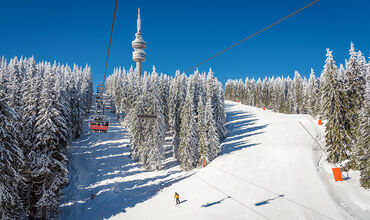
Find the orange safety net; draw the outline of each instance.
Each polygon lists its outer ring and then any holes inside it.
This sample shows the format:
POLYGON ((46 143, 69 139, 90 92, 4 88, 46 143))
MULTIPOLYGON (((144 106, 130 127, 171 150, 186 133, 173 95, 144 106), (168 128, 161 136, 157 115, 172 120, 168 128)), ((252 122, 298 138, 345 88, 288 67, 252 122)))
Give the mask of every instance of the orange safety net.
POLYGON ((335 181, 343 181, 342 177, 341 168, 332 168, 333 173, 335 181))
POLYGON ((318 120, 318 125, 322 125, 322 120, 318 120))

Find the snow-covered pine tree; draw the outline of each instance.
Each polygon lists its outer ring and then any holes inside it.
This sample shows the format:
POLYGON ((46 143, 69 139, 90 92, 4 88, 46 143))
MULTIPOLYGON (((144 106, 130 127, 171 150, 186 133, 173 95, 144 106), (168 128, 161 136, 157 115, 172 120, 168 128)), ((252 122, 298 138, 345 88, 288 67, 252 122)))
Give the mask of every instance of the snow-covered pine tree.
POLYGON ((266 108, 271 109, 273 109, 274 101, 273 101, 275 98, 275 94, 276 94, 274 90, 275 89, 274 84, 275 84, 275 80, 274 77, 270 77, 268 80, 267 86, 268 90, 268 104, 266 108))
POLYGON ((186 83, 186 79, 184 79, 184 74, 180 75, 180 71, 177 71, 175 77, 172 81, 170 89, 170 93, 171 95, 169 105, 169 112, 170 116, 169 117, 170 127, 173 134, 172 145, 175 158, 178 158, 178 149, 180 142, 180 131, 181 119, 180 115, 181 115, 182 108, 185 98, 185 93, 182 87, 187 84, 186 83))
POLYGON ((350 164, 351 168, 356 169, 360 169, 360 164, 363 153, 362 147, 359 140, 362 136, 363 132, 361 130, 360 125, 362 122, 361 113, 365 112, 362 110, 365 100, 366 76, 367 70, 366 65, 366 61, 360 50, 359 52, 354 52, 354 47, 352 43, 350 51, 351 56, 347 64, 347 68, 345 72, 345 77, 347 84, 347 93, 350 98, 350 107, 348 117, 353 121, 350 121, 352 135, 353 153, 350 164), (357 55, 355 59, 353 59, 353 55, 357 55))
POLYGON ((282 82, 280 77, 277 77, 272 83, 272 90, 273 90, 271 98, 271 107, 273 111, 278 112, 278 111, 280 104, 280 96, 279 98, 281 85, 282 82))
POLYGON ((145 95, 144 99, 144 103, 147 103, 147 107, 145 109, 145 114, 154 115, 158 117, 155 119, 148 119, 144 121, 144 132, 147 138, 145 142, 146 147, 147 151, 147 159, 144 165, 150 170, 158 170, 163 168, 164 153, 165 135, 166 130, 165 125, 165 119, 162 113, 161 100, 161 92, 159 86, 159 77, 154 68, 153 67, 153 71, 149 79, 149 86, 147 92, 142 94, 145 95))
POLYGON ((327 120, 325 134, 326 144, 327 150, 329 153, 327 160, 332 163, 341 162, 349 158, 351 150, 351 143, 350 132, 348 129, 349 124, 348 120, 346 116, 348 111, 348 98, 346 94, 344 89, 344 85, 342 81, 336 78, 337 72, 337 68, 333 59, 332 52, 327 48, 327 57, 323 71, 326 77, 325 82, 323 86, 322 93, 322 99, 324 99, 324 116, 327 120))
POLYGON ((313 69, 311 68, 310 78, 309 79, 307 93, 307 106, 308 114, 309 114, 315 117, 317 115, 318 109, 318 105, 319 101, 317 98, 319 92, 317 78, 316 80, 315 74, 313 69))
POLYGON ((295 75, 293 81, 293 88, 292 92, 293 96, 293 104, 294 108, 292 113, 297 114, 305 113, 303 111, 303 83, 302 78, 297 70, 296 72, 295 70, 295 75))
POLYGON ((249 81, 249 85, 248 87, 250 88, 248 88, 250 96, 248 104, 252 106, 256 106, 256 100, 257 98, 256 93, 256 89, 255 80, 253 77, 252 80, 249 81))
POLYGON ((140 119, 139 120, 138 115, 143 115, 144 113, 144 108, 143 101, 140 95, 138 99, 138 100, 133 103, 125 119, 127 123, 127 127, 129 132, 130 138, 130 147, 131 155, 130 153, 131 158, 135 160, 139 160, 139 149, 145 137, 142 131, 145 129, 142 122, 144 121, 140 119))
POLYGON ((84 69, 83 68, 81 83, 81 92, 82 96, 81 98, 84 104, 83 105, 83 112, 86 114, 89 110, 91 108, 92 102, 93 90, 93 86, 92 79, 91 70, 90 66, 86 65, 84 69))
POLYGON ((181 166, 185 170, 191 170, 196 166, 198 157, 197 153, 198 141, 197 126, 195 118, 194 105, 193 98, 194 100, 194 91, 191 84, 191 78, 187 84, 187 89, 185 101, 184 105, 181 112, 180 138, 180 144, 178 150, 178 156, 181 166))
POLYGON ((288 78, 282 78, 282 79, 279 90, 279 103, 280 103, 278 112, 284 113, 286 114, 290 114, 290 106, 291 102, 289 98, 290 93, 289 88, 289 83, 288 78))
POLYGON ((225 98, 229 100, 231 99, 231 90, 232 88, 231 89, 232 86, 230 78, 225 84, 225 98))
POLYGON ((160 77, 159 81, 160 85, 160 92, 161 110, 163 117, 164 115, 165 125, 165 129, 168 130, 169 128, 169 110, 168 106, 169 100, 169 95, 170 84, 169 79, 167 75, 161 74, 160 77))
POLYGON ((207 164, 213 160, 219 155, 221 151, 221 147, 219 141, 220 140, 217 131, 216 124, 215 120, 213 116, 214 114, 214 110, 212 106, 212 88, 209 87, 210 84, 207 84, 206 91, 206 95, 205 118, 205 129, 206 129, 203 135, 204 135, 204 152, 206 164, 207 164))
POLYGON ((29 202, 30 212, 30 217, 46 219, 52 218, 55 214, 59 200, 61 199, 61 188, 68 182, 68 171, 66 167, 66 158, 64 154, 68 140, 66 136, 68 133, 65 120, 62 115, 60 103, 57 102, 60 98, 54 88, 56 80, 49 63, 45 68, 44 81, 40 99, 40 110, 37 119, 35 132, 37 133, 35 144, 31 150, 29 157, 31 162, 30 167, 32 185, 31 192, 32 196, 29 202))
POLYGON ((28 68, 26 69, 26 73, 27 77, 22 91, 23 95, 22 96, 22 102, 23 106, 22 107, 23 111, 22 118, 22 122, 24 141, 24 152, 26 156, 29 152, 29 150, 34 142, 36 135, 34 131, 36 120, 37 115, 38 117, 39 105, 40 94, 41 88, 41 78, 39 73, 36 68, 36 62, 32 56, 28 61, 28 68))
POLYGON ((345 75, 345 69, 343 65, 344 64, 340 64, 340 66, 338 72, 338 78, 344 81, 346 76, 345 75))
POLYGON ((159 77, 157 73, 153 72, 151 76, 144 73, 144 78, 138 83, 142 83, 142 91, 139 96, 130 109, 129 113, 125 120, 127 121, 130 137, 131 157, 140 162, 149 170, 161 169, 163 166, 162 162, 164 158, 164 152, 165 122, 164 115, 163 117, 160 98, 159 77), (155 115, 157 119, 140 119, 138 115, 155 115))
POLYGON ((201 95, 201 96, 198 101, 197 114, 197 128, 196 126, 198 133, 198 155, 197 162, 199 165, 202 164, 203 158, 204 137, 206 129, 205 112, 205 95, 201 95))
POLYGON ((350 54, 350 58, 346 64, 345 77, 344 84, 345 82, 345 89, 349 100, 348 107, 347 116, 350 123, 349 131, 351 135, 351 142, 354 147, 357 141, 356 138, 358 130, 359 122, 359 115, 361 107, 363 104, 363 97, 364 93, 365 81, 364 76, 363 78, 362 68, 359 62, 359 60, 355 51, 353 43, 351 43, 350 54))
MULTIPOLYGON (((80 80, 78 77, 78 70, 76 66, 75 66, 73 71, 73 75, 72 84, 69 103, 70 107, 71 118, 72 128, 71 132, 73 136, 73 138, 79 138, 82 133, 83 112, 83 104, 82 106, 83 101, 80 96, 82 96, 80 92, 81 87, 80 84, 80 80)), ((62 99, 61 100, 61 101, 64 105, 65 101, 66 100, 62 99)), ((66 112, 70 111, 67 108, 66 112)))
POLYGON ((260 78, 258 78, 255 88, 255 106, 259 108, 263 107, 262 106, 262 82, 260 78))
POLYGON ((249 96, 250 96, 248 88, 248 81, 249 81, 248 77, 246 78, 245 79, 243 86, 243 92, 241 100, 242 103, 247 104, 248 102, 249 96))
POLYGON ((217 132, 221 141, 225 139, 226 138, 227 130, 225 126, 226 120, 225 103, 225 99, 223 90, 222 85, 220 82, 217 82, 217 91, 216 89, 217 95, 217 108, 215 120, 217 128, 217 132))
MULTIPOLYGON (((19 130, 13 124, 20 121, 19 115, 5 103, 4 99, 0 98, 0 174, 0 219, 19 219, 22 212, 23 212, 21 200, 19 196, 19 191, 23 184, 23 178, 20 173, 20 170, 23 166, 24 157, 18 141, 19 130)), ((0 97, 5 97, 2 93, 0 97)))
POLYGON ((125 98, 124 89, 125 76, 122 74, 124 74, 121 69, 120 67, 119 67, 115 74, 116 74, 115 76, 114 87, 113 94, 115 103, 115 107, 118 113, 122 113, 124 108, 124 102, 125 98))
MULTIPOLYGON (((30 164, 30 160, 28 156, 35 142, 36 138, 35 128, 36 120, 38 116, 40 105, 39 106, 41 88, 42 84, 40 74, 40 72, 37 68, 35 61, 32 56, 28 61, 28 66, 26 70, 26 75, 27 75, 24 86, 22 91, 23 95, 22 98, 23 110, 22 119, 23 137, 24 141, 23 146, 23 152, 25 156, 24 165, 24 169, 28 171, 30 164)), ((28 202, 32 199, 31 198, 30 190, 31 192, 32 182, 28 180, 30 180, 32 176, 31 176, 30 172, 23 172, 22 175, 25 180, 25 184, 22 188, 20 194, 23 201, 25 213, 29 213, 29 206, 28 202)))
POLYGON ((322 117, 324 117, 324 106, 325 104, 323 99, 322 98, 323 94, 324 86, 326 79, 326 71, 322 71, 318 81, 319 91, 318 97, 320 97, 318 104, 318 114, 319 118, 322 117))
POLYGON ((15 58, 11 59, 9 63, 8 67, 9 87, 8 85, 9 90, 7 96, 7 100, 9 107, 13 108, 17 113, 21 113, 22 112, 21 107, 22 106, 21 101, 22 94, 21 93, 21 88, 24 75, 21 69, 22 61, 23 63, 23 57, 19 62, 16 56, 15 58))
MULTIPOLYGON (((213 116, 215 123, 214 127, 215 126, 218 136, 220 139, 224 139, 226 132, 226 130, 224 126, 226 118, 226 116, 224 110, 224 102, 222 87, 214 76, 214 74, 211 69, 210 69, 207 76, 206 89, 206 96, 211 98, 211 102, 213 110, 213 116)), ((240 94, 244 93, 243 89, 244 89, 243 81, 240 79, 238 82, 237 88, 237 92, 240 94)), ((240 99, 242 95, 240 95, 239 97, 238 95, 238 101, 240 99)))
POLYGON ((360 112, 359 118, 360 122, 358 136, 358 141, 356 147, 354 156, 358 163, 358 167, 361 172, 361 176, 360 181, 362 187, 366 188, 370 188, 370 147, 369 149, 370 143, 370 123, 369 125, 370 117, 370 62, 366 65, 368 65, 368 69, 366 73, 366 82, 364 102, 360 112))
POLYGON ((261 92, 262 92, 261 96, 261 100, 262 106, 268 108, 269 104, 269 95, 268 84, 268 80, 266 76, 262 83, 262 87, 261 92))
POLYGON ((0 69, 0 99, 1 99, 6 102, 7 98, 6 95, 8 92, 8 75, 7 62, 5 58, 3 57, 1 58, 0 69))
MULTIPOLYGON (((239 79, 237 83, 236 92, 235 90, 236 101, 237 99, 240 103, 243 98, 244 91, 244 87, 242 79, 239 79)), ((213 72, 212 72, 210 68, 210 73, 209 71, 208 75, 212 74, 210 78, 212 81, 212 82, 209 83, 213 83, 213 72)), ((207 75, 207 82, 209 77, 207 75)))

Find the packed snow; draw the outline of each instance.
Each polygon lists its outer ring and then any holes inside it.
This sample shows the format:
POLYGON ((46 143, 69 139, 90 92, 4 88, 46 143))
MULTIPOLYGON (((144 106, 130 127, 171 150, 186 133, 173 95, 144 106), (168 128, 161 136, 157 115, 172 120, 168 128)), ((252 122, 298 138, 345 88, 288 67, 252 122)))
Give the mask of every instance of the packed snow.
POLYGON ((69 150, 70 172, 70 183, 64 190, 65 196, 60 205, 59 219, 370 219, 370 191, 359 187, 359 172, 350 172, 349 177, 340 182, 335 182, 331 170, 333 166, 327 163, 323 153, 299 122, 301 122, 318 141, 323 143, 323 128, 309 115, 287 115, 227 101, 226 106, 228 136, 222 144, 222 154, 204 168, 200 168, 187 172, 181 171, 179 165, 172 157, 171 147, 166 145, 165 170, 149 172, 144 170, 140 164, 130 159, 129 154, 127 130, 121 127, 113 114, 108 113, 111 123, 108 133, 87 134, 87 124, 83 136, 72 144, 69 150), (174 196, 175 191, 179 193, 181 204, 176 206, 174 196), (95 197, 91 198, 92 193, 95 197))

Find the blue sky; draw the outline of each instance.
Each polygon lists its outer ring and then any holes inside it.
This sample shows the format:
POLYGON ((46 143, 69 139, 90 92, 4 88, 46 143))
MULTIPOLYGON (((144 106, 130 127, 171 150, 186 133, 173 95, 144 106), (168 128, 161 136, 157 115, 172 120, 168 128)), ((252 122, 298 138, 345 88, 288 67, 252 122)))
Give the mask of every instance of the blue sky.
MULTIPOLYGON (((269 25, 313 1, 311 0, 230 0, 226 1, 214 0, 207 1, 197 0, 176 1, 172 0, 160 1, 151 1, 119 0, 115 28, 113 35, 110 58, 107 72, 111 73, 116 66, 124 66, 128 68, 133 64, 131 42, 136 31, 137 7, 141 8, 143 37, 147 44, 147 59, 143 64, 143 70, 151 70, 154 64, 158 71, 172 76, 177 69, 185 70, 269 25)), ((316 4, 199 67, 199 71, 207 71, 211 66, 217 78, 223 82, 230 78, 234 79, 247 77, 284 76, 293 76, 295 69, 308 78, 311 66, 318 76, 321 73, 325 58, 325 48, 333 49, 334 57, 338 64, 348 58, 349 42, 353 41, 356 49, 361 50, 368 59, 370 47, 370 0, 322 0, 316 4)), ((39 61, 43 60, 82 65, 89 64, 92 68, 95 85, 103 79, 104 69, 115 0, 55 0, 51 1, 41 0, 1 0, 0 15, 0 54, 9 59, 15 56, 34 56, 39 61)))

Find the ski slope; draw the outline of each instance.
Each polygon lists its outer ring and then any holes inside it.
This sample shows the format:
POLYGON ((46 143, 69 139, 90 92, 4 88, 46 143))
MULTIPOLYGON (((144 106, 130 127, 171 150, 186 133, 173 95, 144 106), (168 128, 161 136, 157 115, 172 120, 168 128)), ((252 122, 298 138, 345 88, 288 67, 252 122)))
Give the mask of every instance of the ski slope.
POLYGON ((210 219, 370 219, 370 192, 359 187, 357 172, 350 172, 350 178, 342 182, 334 182, 331 172, 331 165, 325 162, 323 154, 300 124, 300 122, 316 137, 323 142, 323 127, 316 125, 316 121, 306 115, 286 115, 226 101, 228 137, 223 143, 222 155, 203 168, 196 169, 190 172, 183 172, 171 157, 172 153, 168 150, 165 171, 147 172, 129 158, 127 131, 119 126, 118 121, 111 115, 111 130, 106 134, 85 135, 70 147, 71 178, 69 186, 64 191, 66 195, 60 206, 60 219, 210 219), (176 207, 173 196, 175 191, 179 193, 182 203, 176 207), (94 199, 89 199, 91 193, 97 194, 94 199))
POLYGON ((127 207, 131 207, 150 198, 166 187, 189 176, 189 174, 181 172, 180 166, 172 157, 172 148, 167 142, 166 151, 165 170, 152 172, 148 172, 137 163, 129 158, 130 150, 128 146, 129 142, 127 130, 121 127, 117 119, 114 114, 107 112, 106 115, 110 120, 109 132, 105 133, 92 133, 88 134, 88 124, 87 119, 84 124, 84 131, 82 136, 71 144, 68 151, 70 178, 68 186, 63 190, 64 196, 59 207, 59 211, 58 215, 59 219, 100 219, 107 218, 124 211, 127 207), (95 198, 91 199, 91 194, 95 194, 95 198))

